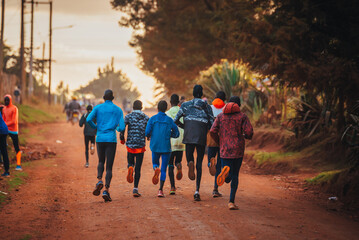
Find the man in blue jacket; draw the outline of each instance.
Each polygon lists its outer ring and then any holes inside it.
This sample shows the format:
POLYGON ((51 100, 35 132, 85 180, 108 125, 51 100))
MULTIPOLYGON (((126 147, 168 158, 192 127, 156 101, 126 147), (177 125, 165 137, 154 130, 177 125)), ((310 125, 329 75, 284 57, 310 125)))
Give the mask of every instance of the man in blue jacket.
POLYGON ((98 158, 99 158, 98 170, 98 174, 97 176, 98 182, 93 193, 96 196, 100 195, 101 190, 103 187, 103 183, 102 178, 104 170, 105 160, 106 162, 106 166, 105 189, 102 196, 105 202, 112 201, 109 192, 110 183, 112 178, 112 169, 114 161, 116 151, 117 143, 116 130, 120 132, 125 130, 125 125, 123 117, 123 112, 120 107, 116 106, 112 101, 114 98, 112 90, 108 89, 105 92, 103 97, 105 101, 104 103, 96 106, 88 116, 86 120, 93 128, 97 129, 97 138, 96 138, 98 158), (95 117, 97 124, 92 121, 95 117))
POLYGON ((158 104, 158 114, 151 117, 147 124, 145 134, 148 139, 150 138, 150 148, 152 152, 152 160, 153 166, 155 173, 152 179, 153 184, 158 184, 159 179, 159 175, 161 172, 160 181, 160 186, 158 194, 158 197, 164 197, 163 191, 163 187, 166 177, 167 166, 168 164, 171 152, 171 143, 170 138, 179 138, 179 132, 178 128, 172 119, 165 114, 165 112, 167 109, 167 102, 162 100, 158 104), (159 169, 159 160, 162 155, 162 160, 161 169, 159 169))

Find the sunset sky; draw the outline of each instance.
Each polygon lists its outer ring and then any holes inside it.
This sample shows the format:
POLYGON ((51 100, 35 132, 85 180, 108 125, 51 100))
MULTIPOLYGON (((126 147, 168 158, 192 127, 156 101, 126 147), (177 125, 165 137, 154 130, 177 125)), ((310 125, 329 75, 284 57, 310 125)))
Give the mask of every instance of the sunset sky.
MULTIPOLYGON (((121 13, 112 9, 110 4, 110 0, 53 0, 53 50, 52 55, 54 60, 52 77, 54 89, 61 80, 68 84, 71 90, 75 90, 81 85, 85 85, 97 76, 97 67, 103 67, 111 61, 111 57, 114 56, 116 69, 122 69, 138 88, 142 95, 142 100, 152 100, 152 90, 155 80, 151 77, 146 75, 136 66, 137 62, 137 57, 133 48, 129 47, 128 42, 131 38, 132 30, 120 27, 118 23, 121 13), (74 24, 74 28, 60 28, 74 24)), ((6 44, 11 46, 14 49, 18 49, 20 44, 20 30, 21 0, 6 0, 5 27, 4 39, 6 44)), ((34 58, 41 58, 42 54, 42 43, 46 42, 46 59, 48 55, 49 5, 35 5, 34 36, 34 58)), ((30 46, 30 3, 26 7, 25 33, 26 39, 25 41, 26 47, 30 46)), ((47 82, 47 75, 45 79, 47 82)))

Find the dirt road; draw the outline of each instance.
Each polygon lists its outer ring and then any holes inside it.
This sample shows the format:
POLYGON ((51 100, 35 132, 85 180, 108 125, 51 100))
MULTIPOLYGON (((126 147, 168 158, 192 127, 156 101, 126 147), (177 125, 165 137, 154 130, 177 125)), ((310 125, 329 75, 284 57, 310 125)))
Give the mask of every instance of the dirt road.
POLYGON ((304 198, 299 198, 283 187, 281 182, 270 176, 249 175, 245 165, 241 170, 237 200, 241 210, 235 211, 228 211, 227 206, 229 195, 229 185, 225 184, 220 190, 224 194, 223 198, 213 199, 211 195, 214 182, 205 165, 201 190, 202 202, 193 202, 195 183, 187 179, 187 175, 177 184, 178 190, 175 196, 169 196, 169 181, 166 182, 164 191, 167 197, 161 199, 156 197, 158 186, 152 185, 151 180, 153 174, 149 148, 145 155, 139 189, 142 194, 141 198, 132 198, 132 185, 126 182, 127 165, 125 146, 118 144, 111 188, 112 203, 104 203, 101 197, 92 196, 92 191, 96 182, 96 173, 97 159, 95 155, 90 157, 90 168, 84 168, 84 149, 82 129, 63 123, 56 123, 34 128, 30 131, 43 137, 28 139, 33 144, 43 144, 48 146, 58 154, 55 158, 36 161, 24 170, 30 175, 27 184, 20 187, 19 191, 12 193, 11 201, 0 210, 0 239, 131 239, 135 238, 148 239, 311 239, 354 239, 359 237, 359 224, 335 212, 331 212, 304 198), (55 142, 61 140, 62 144, 55 142))

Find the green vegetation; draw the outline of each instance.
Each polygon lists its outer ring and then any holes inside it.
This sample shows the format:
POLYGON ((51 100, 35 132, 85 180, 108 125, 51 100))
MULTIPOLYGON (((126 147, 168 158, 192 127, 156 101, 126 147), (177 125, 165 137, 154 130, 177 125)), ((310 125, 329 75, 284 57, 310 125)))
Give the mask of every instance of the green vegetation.
POLYGON ((328 171, 319 173, 318 175, 313 178, 306 179, 306 182, 310 184, 316 185, 324 183, 329 183, 330 180, 334 178, 333 177, 339 174, 345 170, 334 170, 332 171, 328 171))
POLYGON ((24 236, 19 239, 21 240, 29 240, 33 238, 31 234, 28 234, 24 235, 24 236))
POLYGON ((19 122, 22 123, 41 123, 52 122, 56 120, 56 118, 48 113, 44 111, 37 108, 32 107, 28 105, 20 105, 18 106, 19 110, 19 122))
POLYGON ((271 162, 288 161, 292 161, 302 156, 300 152, 256 152, 253 157, 256 161, 258 165, 260 165, 266 162, 271 162))
POLYGON ((19 186, 23 184, 25 180, 28 176, 29 175, 25 172, 16 172, 14 175, 14 177, 12 177, 7 181, 8 185, 8 190, 11 191, 18 188, 19 186))

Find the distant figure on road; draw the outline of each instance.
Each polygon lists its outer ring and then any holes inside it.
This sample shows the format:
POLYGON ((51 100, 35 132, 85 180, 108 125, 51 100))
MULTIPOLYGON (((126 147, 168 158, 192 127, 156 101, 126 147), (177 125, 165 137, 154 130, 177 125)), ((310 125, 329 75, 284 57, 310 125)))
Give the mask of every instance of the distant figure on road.
POLYGON ((141 195, 138 190, 138 187, 141 174, 141 168, 144 156, 145 148, 146 144, 145 133, 147 123, 149 118, 146 114, 141 111, 142 107, 142 103, 140 100, 136 100, 133 104, 133 112, 125 116, 125 125, 127 125, 127 142, 125 140, 124 131, 120 133, 120 138, 122 145, 126 142, 127 150, 127 156, 128 168, 127 181, 131 184, 134 180, 133 197, 140 197, 141 195), (133 179, 133 173, 135 173, 135 177, 133 179))
POLYGON ((74 111, 76 111, 76 110, 80 112, 81 108, 81 106, 77 100, 77 97, 73 96, 72 99, 72 100, 69 104, 69 110, 71 115, 74 111))
POLYGON ((13 142, 16 154, 17 165, 15 169, 15 170, 22 171, 21 162, 21 153, 19 145, 18 130, 18 108, 12 103, 12 99, 11 95, 5 95, 4 100, 5 106, 2 111, 2 115, 5 122, 8 128, 9 135, 13 142))
POLYGON ((109 191, 111 181, 112 177, 112 170, 116 152, 117 142, 116 130, 119 132, 125 131, 125 127, 122 110, 112 102, 114 98, 112 90, 109 89, 105 91, 103 98, 106 101, 102 104, 95 106, 92 111, 87 118, 87 122, 94 128, 97 129, 97 138, 96 138, 98 158, 99 158, 98 171, 97 177, 98 181, 92 195, 99 196, 104 184, 102 178, 106 161, 106 167, 105 188, 106 188, 103 192, 102 196, 105 202, 112 201, 109 191), (97 125, 92 121, 96 117, 97 125))
POLYGON ((123 100, 123 109, 128 115, 131 111, 131 101, 129 100, 125 97, 123 100))
MULTIPOLYGON (((92 128, 89 123, 85 122, 87 117, 91 112, 93 108, 92 105, 88 105, 86 109, 87 111, 87 113, 83 114, 79 122, 79 126, 81 127, 84 125, 85 125, 84 130, 85 150, 85 154, 86 160, 85 167, 88 168, 89 166, 89 143, 91 142, 90 148, 91 154, 92 156, 94 153, 95 149, 95 145, 96 129, 92 128)), ((94 119, 95 124, 96 123, 96 119, 94 119)))
POLYGON ((65 104, 64 107, 63 112, 66 113, 66 119, 68 123, 70 120, 70 113, 69 106, 69 102, 65 104))
POLYGON ((15 102, 18 104, 20 104, 21 98, 20 99, 21 92, 19 88, 17 87, 19 86, 15 86, 14 93, 15 98, 15 102))
POLYGON ((154 171, 154 175, 152 179, 153 184, 158 184, 159 180, 159 176, 161 173, 160 180, 160 186, 157 197, 164 197, 163 190, 164 183, 166 179, 166 173, 169 160, 171 152, 171 143, 170 138, 179 138, 179 133, 178 128, 172 119, 165 114, 165 112, 167 109, 167 102, 162 100, 158 104, 158 114, 154 115, 148 122, 146 129, 146 137, 150 139, 150 148, 152 152, 152 162, 154 171), (159 160, 162 155, 162 164, 159 160))
POLYGON ((238 177, 244 154, 245 146, 245 139, 251 139, 253 135, 253 128, 247 116, 240 111, 241 102, 239 97, 235 96, 230 98, 229 103, 224 107, 223 112, 218 115, 210 131, 211 137, 220 145, 220 155, 222 162, 223 169, 217 178, 217 182, 218 186, 222 186, 224 182, 231 183, 231 187, 230 198, 228 206, 230 210, 237 210, 238 206, 234 204, 236 192, 238 187, 238 177))

